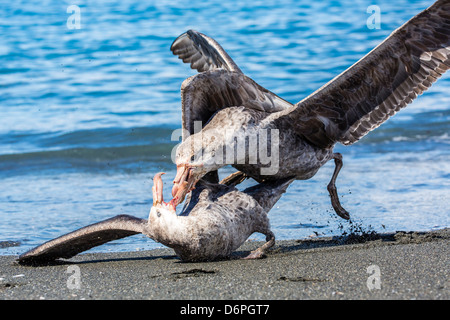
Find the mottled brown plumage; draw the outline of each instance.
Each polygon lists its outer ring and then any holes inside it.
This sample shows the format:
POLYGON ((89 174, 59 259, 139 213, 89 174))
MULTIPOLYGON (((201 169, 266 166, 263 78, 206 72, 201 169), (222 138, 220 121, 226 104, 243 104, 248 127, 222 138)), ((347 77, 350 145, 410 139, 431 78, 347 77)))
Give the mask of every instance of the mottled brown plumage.
MULTIPOLYGON (((346 145, 352 144, 377 127, 426 90, 443 74, 450 68, 450 0, 440 0, 407 22, 395 31, 384 41, 359 61, 318 90, 298 103, 293 105, 260 86, 242 73, 217 42, 202 34, 191 30, 179 37, 171 47, 172 51, 200 73, 184 81, 182 85, 182 100, 183 118, 190 120, 182 125, 187 131, 177 152, 178 173, 173 191, 179 191, 181 182, 188 181, 185 194, 207 173, 214 172, 227 163, 214 158, 216 153, 234 142, 224 139, 226 130, 233 130, 241 137, 249 137, 250 133, 271 129, 279 129, 279 171, 267 176, 260 173, 261 163, 249 164, 228 163, 259 181, 272 180, 290 177, 301 180, 311 178, 328 160, 335 159, 336 169, 328 187, 334 209, 341 217, 349 219, 348 212, 341 207, 334 184, 342 164, 342 155, 333 152, 334 145, 339 142, 346 145), (195 134, 193 126, 194 120, 203 121, 203 129, 195 134), (194 140, 203 142, 195 144, 194 140)), ((180 204, 184 194, 180 192, 175 202, 180 204)))

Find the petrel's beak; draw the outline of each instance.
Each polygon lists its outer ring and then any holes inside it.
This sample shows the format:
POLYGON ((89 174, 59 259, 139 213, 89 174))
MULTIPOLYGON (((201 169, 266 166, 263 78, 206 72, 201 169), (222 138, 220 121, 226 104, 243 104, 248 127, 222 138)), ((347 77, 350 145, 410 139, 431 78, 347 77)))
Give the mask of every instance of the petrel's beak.
POLYGON ((161 176, 166 173, 160 172, 155 175, 153 179, 153 185, 152 189, 153 195, 153 206, 158 207, 162 207, 174 212, 176 211, 176 207, 172 199, 169 203, 165 203, 163 199, 163 182, 161 176))
POLYGON ((177 172, 176 176, 174 180, 174 185, 172 189, 172 194, 175 207, 179 204, 184 201, 186 195, 195 188, 195 186, 199 179, 193 173, 193 167, 187 164, 177 165, 177 172))

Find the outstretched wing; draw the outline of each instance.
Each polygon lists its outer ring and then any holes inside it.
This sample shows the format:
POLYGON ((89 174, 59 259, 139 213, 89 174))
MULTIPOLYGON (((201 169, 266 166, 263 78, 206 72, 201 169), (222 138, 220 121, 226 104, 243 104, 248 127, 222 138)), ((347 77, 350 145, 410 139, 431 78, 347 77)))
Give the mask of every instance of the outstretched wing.
POLYGON ((229 71, 242 72, 231 58, 215 40, 203 34, 193 30, 189 30, 186 32, 179 36, 173 43, 170 48, 174 55, 176 55, 186 63, 190 63, 192 69, 195 69, 201 72, 218 69, 224 69, 229 71))
POLYGON ((280 97, 259 85, 250 78, 239 72, 223 70, 213 70, 198 74, 187 79, 183 82, 181 90, 182 100, 182 123, 183 127, 189 134, 193 134, 195 121, 201 121, 202 128, 216 112, 224 108, 235 106, 244 106, 244 107, 270 113, 281 111, 293 107, 293 105, 280 97))
POLYGON ((439 0, 433 5, 410 20, 391 34, 388 38, 359 61, 327 84, 297 104, 295 111, 289 116, 299 124, 296 130, 314 144, 321 147, 330 147, 336 142, 340 142, 346 145, 354 143, 372 130, 376 128, 426 90, 443 74, 450 68, 450 0, 439 0))
POLYGON ((119 215, 114 217, 82 228, 47 242, 19 256, 18 261, 21 264, 38 264, 52 261, 59 258, 69 258, 89 249, 103 244, 107 242, 126 237, 140 233, 145 233, 146 220, 127 215, 119 215))

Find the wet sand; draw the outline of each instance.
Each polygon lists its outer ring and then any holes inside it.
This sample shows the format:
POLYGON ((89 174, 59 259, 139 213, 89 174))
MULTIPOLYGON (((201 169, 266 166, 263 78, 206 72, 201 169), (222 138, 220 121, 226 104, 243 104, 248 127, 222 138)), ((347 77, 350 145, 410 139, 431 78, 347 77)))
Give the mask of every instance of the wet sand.
POLYGON ((351 235, 347 237, 321 238, 305 240, 278 241, 265 259, 249 261, 238 259, 261 244, 257 242, 247 242, 228 260, 203 263, 183 263, 168 249, 121 253, 87 253, 47 266, 22 266, 15 262, 16 256, 0 256, 0 299, 54 299, 58 300, 79 299, 243 299, 287 300, 299 299, 450 299, 449 257, 450 229, 427 232, 398 232, 391 234, 367 234, 363 236, 351 235))

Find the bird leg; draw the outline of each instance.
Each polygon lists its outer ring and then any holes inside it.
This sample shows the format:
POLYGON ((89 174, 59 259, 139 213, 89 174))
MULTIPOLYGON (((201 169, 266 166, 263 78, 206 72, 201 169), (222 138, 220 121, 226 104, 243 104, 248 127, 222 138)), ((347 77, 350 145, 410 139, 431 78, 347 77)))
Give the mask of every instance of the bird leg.
POLYGON ((228 186, 235 186, 241 183, 246 179, 249 178, 246 174, 240 171, 238 171, 231 174, 222 180, 221 179, 220 184, 224 184, 228 186))
POLYGON ((270 249, 275 243, 275 236, 272 231, 269 230, 264 233, 266 236, 266 240, 267 242, 260 247, 250 252, 250 254, 243 258, 241 259, 247 259, 245 260, 254 259, 259 259, 263 258, 268 249, 270 249))
POLYGON ((338 196, 336 187, 335 185, 336 179, 343 165, 342 156, 340 153, 335 153, 334 152, 333 157, 335 164, 335 169, 330 182, 329 183, 327 187, 327 189, 329 193, 331 198, 331 202, 334 209, 337 214, 344 219, 348 220, 350 217, 349 213, 341 206, 338 196))

